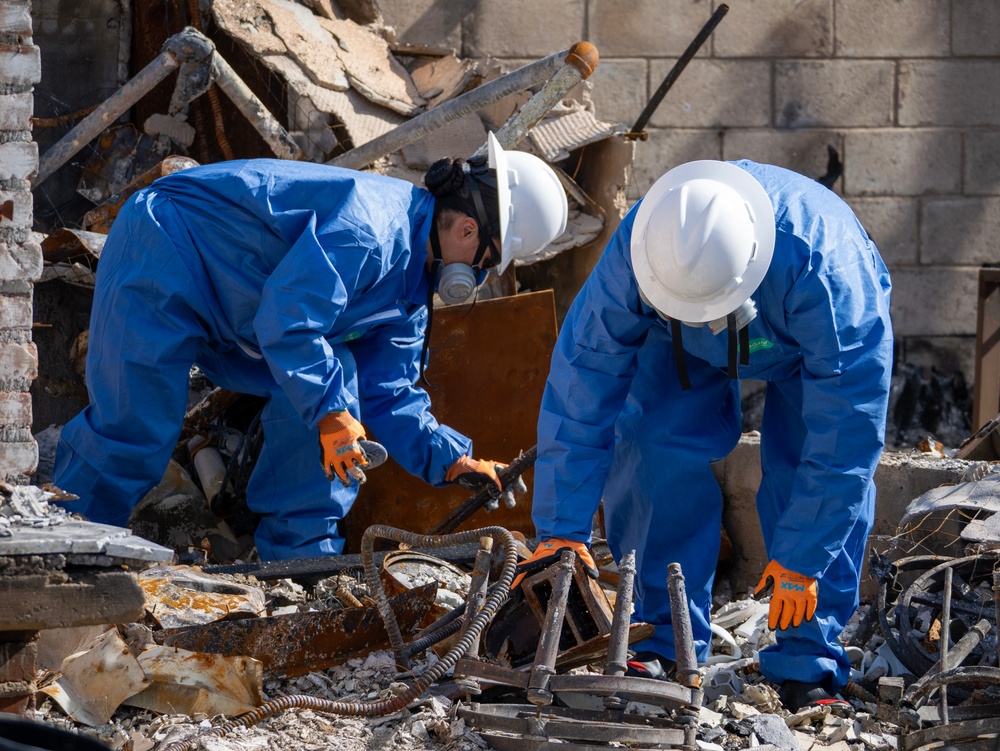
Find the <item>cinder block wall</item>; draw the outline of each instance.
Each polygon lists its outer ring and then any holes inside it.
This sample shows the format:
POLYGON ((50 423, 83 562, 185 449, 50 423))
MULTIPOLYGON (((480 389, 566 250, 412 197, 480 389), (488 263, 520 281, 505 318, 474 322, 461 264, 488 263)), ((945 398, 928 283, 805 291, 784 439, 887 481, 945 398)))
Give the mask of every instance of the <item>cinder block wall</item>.
MULTIPOLYGON (((648 127, 649 139, 637 145, 631 199, 639 198, 658 176, 675 164, 699 158, 749 159, 781 165, 815 177, 825 173, 828 143, 840 151, 845 172, 834 188, 854 208, 877 243, 892 273, 894 325, 904 361, 961 372, 972 384, 978 267, 1000 261, 1000 3, 995 0, 729 0, 728 14, 658 108, 648 127)), ((710 0, 379 0, 387 24, 395 25, 400 41, 452 47, 462 56, 490 55, 514 67, 587 39, 597 47, 601 60, 591 82, 598 117, 631 125, 676 60, 721 2, 710 0)))
POLYGON ((37 447, 31 435, 32 410, 29 388, 37 373, 37 353, 32 340, 32 283, 40 276, 42 265, 41 247, 31 239, 32 215, 32 196, 29 182, 38 165, 38 149, 32 138, 30 118, 33 112, 33 85, 41 79, 40 49, 32 43, 31 0, 4 0, 0 5, 0 479, 25 483, 37 465, 37 447))

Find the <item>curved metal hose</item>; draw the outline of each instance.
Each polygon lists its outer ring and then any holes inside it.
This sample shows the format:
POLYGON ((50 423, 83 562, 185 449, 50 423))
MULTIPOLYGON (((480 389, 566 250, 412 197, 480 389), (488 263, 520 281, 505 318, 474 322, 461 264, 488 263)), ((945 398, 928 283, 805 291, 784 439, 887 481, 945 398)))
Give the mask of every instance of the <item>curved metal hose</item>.
POLYGON ((417 679, 410 688, 394 697, 366 702, 333 701, 305 695, 292 695, 270 701, 230 722, 188 739, 167 744, 161 751, 193 751, 205 738, 219 738, 240 727, 248 727, 290 708, 305 708, 329 713, 369 717, 391 714, 406 706, 455 665, 468 650, 507 598, 514 578, 518 557, 516 540, 508 530, 498 526, 441 536, 420 535, 382 525, 374 525, 365 532, 362 541, 362 554, 369 590, 376 598, 378 607, 397 656, 403 652, 402 636, 378 576, 374 560, 374 538, 379 537, 420 547, 438 547, 475 542, 487 536, 503 541, 504 559, 501 575, 490 591, 481 609, 457 643, 433 666, 417 679))

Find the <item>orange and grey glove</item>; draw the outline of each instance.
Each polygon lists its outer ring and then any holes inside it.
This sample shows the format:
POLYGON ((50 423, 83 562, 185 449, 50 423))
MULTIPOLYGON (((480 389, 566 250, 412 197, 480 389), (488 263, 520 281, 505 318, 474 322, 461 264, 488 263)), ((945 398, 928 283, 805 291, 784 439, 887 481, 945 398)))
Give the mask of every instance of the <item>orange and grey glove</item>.
POLYGON ((464 488, 478 492, 484 488, 488 489, 492 498, 499 499, 503 489, 497 474, 497 468, 505 466, 489 460, 476 460, 466 455, 458 459, 448 470, 445 477, 446 482, 454 482, 464 488))
POLYGON ((518 574, 510 587, 514 590, 527 574, 540 570, 558 561, 561 556, 562 550, 567 548, 573 550, 583 565, 585 571, 590 578, 597 579, 599 575, 599 571, 586 543, 555 538, 540 542, 531 557, 517 565, 518 574))
POLYGON ((785 630, 791 625, 798 627, 804 621, 812 620, 817 606, 818 586, 816 579, 789 570, 773 559, 766 567, 754 592, 755 597, 761 594, 773 584, 770 602, 768 624, 770 630, 785 630))
POLYGON ((368 460, 358 441, 366 436, 363 426, 346 410, 328 414, 319 421, 319 439, 323 469, 328 480, 332 481, 336 475, 344 487, 350 487, 352 477, 359 485, 365 482, 365 476, 360 468, 368 466, 368 460))

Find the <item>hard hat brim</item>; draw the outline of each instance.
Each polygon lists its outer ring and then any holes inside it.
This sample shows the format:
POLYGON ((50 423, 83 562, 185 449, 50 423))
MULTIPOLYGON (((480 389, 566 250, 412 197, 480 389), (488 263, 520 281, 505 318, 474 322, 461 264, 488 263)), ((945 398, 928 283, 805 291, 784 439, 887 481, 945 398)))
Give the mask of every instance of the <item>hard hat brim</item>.
POLYGON ((492 132, 488 132, 488 159, 489 167, 496 173, 501 245, 501 260, 497 271, 498 275, 503 274, 512 259, 511 245, 507 230, 510 218, 511 196, 509 181, 509 169, 507 155, 492 132))
POLYGON ((732 312, 751 296, 763 280, 772 258, 775 239, 774 213, 769 196, 757 180, 743 169, 727 162, 708 160, 699 160, 677 166, 659 178, 644 196, 637 208, 630 241, 630 252, 635 276, 641 292, 651 306, 664 315, 684 322, 703 323, 718 319, 732 312), (687 300, 671 294, 657 279, 651 266, 647 249, 647 229, 655 210, 666 193, 693 179, 708 179, 718 181, 734 189, 749 206, 754 218, 753 227, 756 249, 754 259, 735 288, 710 300, 687 300))

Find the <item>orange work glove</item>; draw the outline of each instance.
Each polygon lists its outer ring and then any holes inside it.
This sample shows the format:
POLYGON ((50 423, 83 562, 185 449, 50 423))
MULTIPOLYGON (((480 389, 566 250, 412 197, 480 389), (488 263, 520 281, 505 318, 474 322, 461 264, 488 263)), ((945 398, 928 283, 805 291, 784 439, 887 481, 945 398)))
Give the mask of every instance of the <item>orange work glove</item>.
POLYGON ((448 470, 445 477, 446 482, 455 482, 464 488, 478 492, 485 487, 490 490, 490 495, 499 499, 502 492, 502 485, 497 475, 497 467, 506 466, 489 460, 476 460, 466 455, 457 460, 448 470))
POLYGON ((599 571, 586 543, 557 538, 553 538, 540 543, 530 558, 520 563, 517 568, 521 572, 515 578, 511 586, 512 589, 516 588, 527 574, 541 569, 559 560, 562 550, 568 548, 574 551, 581 561, 588 576, 596 580, 599 576, 599 571))
POLYGON ((365 475, 357 468, 368 466, 368 460, 357 440, 365 438, 365 431, 363 427, 347 410, 328 414, 319 421, 319 441, 321 449, 321 458, 324 471, 328 480, 332 481, 336 475, 344 487, 350 487, 352 477, 361 485, 365 480, 365 475))
POLYGON ((818 585, 815 579, 789 570, 773 559, 766 567, 754 592, 755 596, 763 592, 768 586, 773 585, 770 603, 768 622, 769 628, 783 630, 792 625, 797 627, 804 621, 812 620, 817 606, 818 585))

